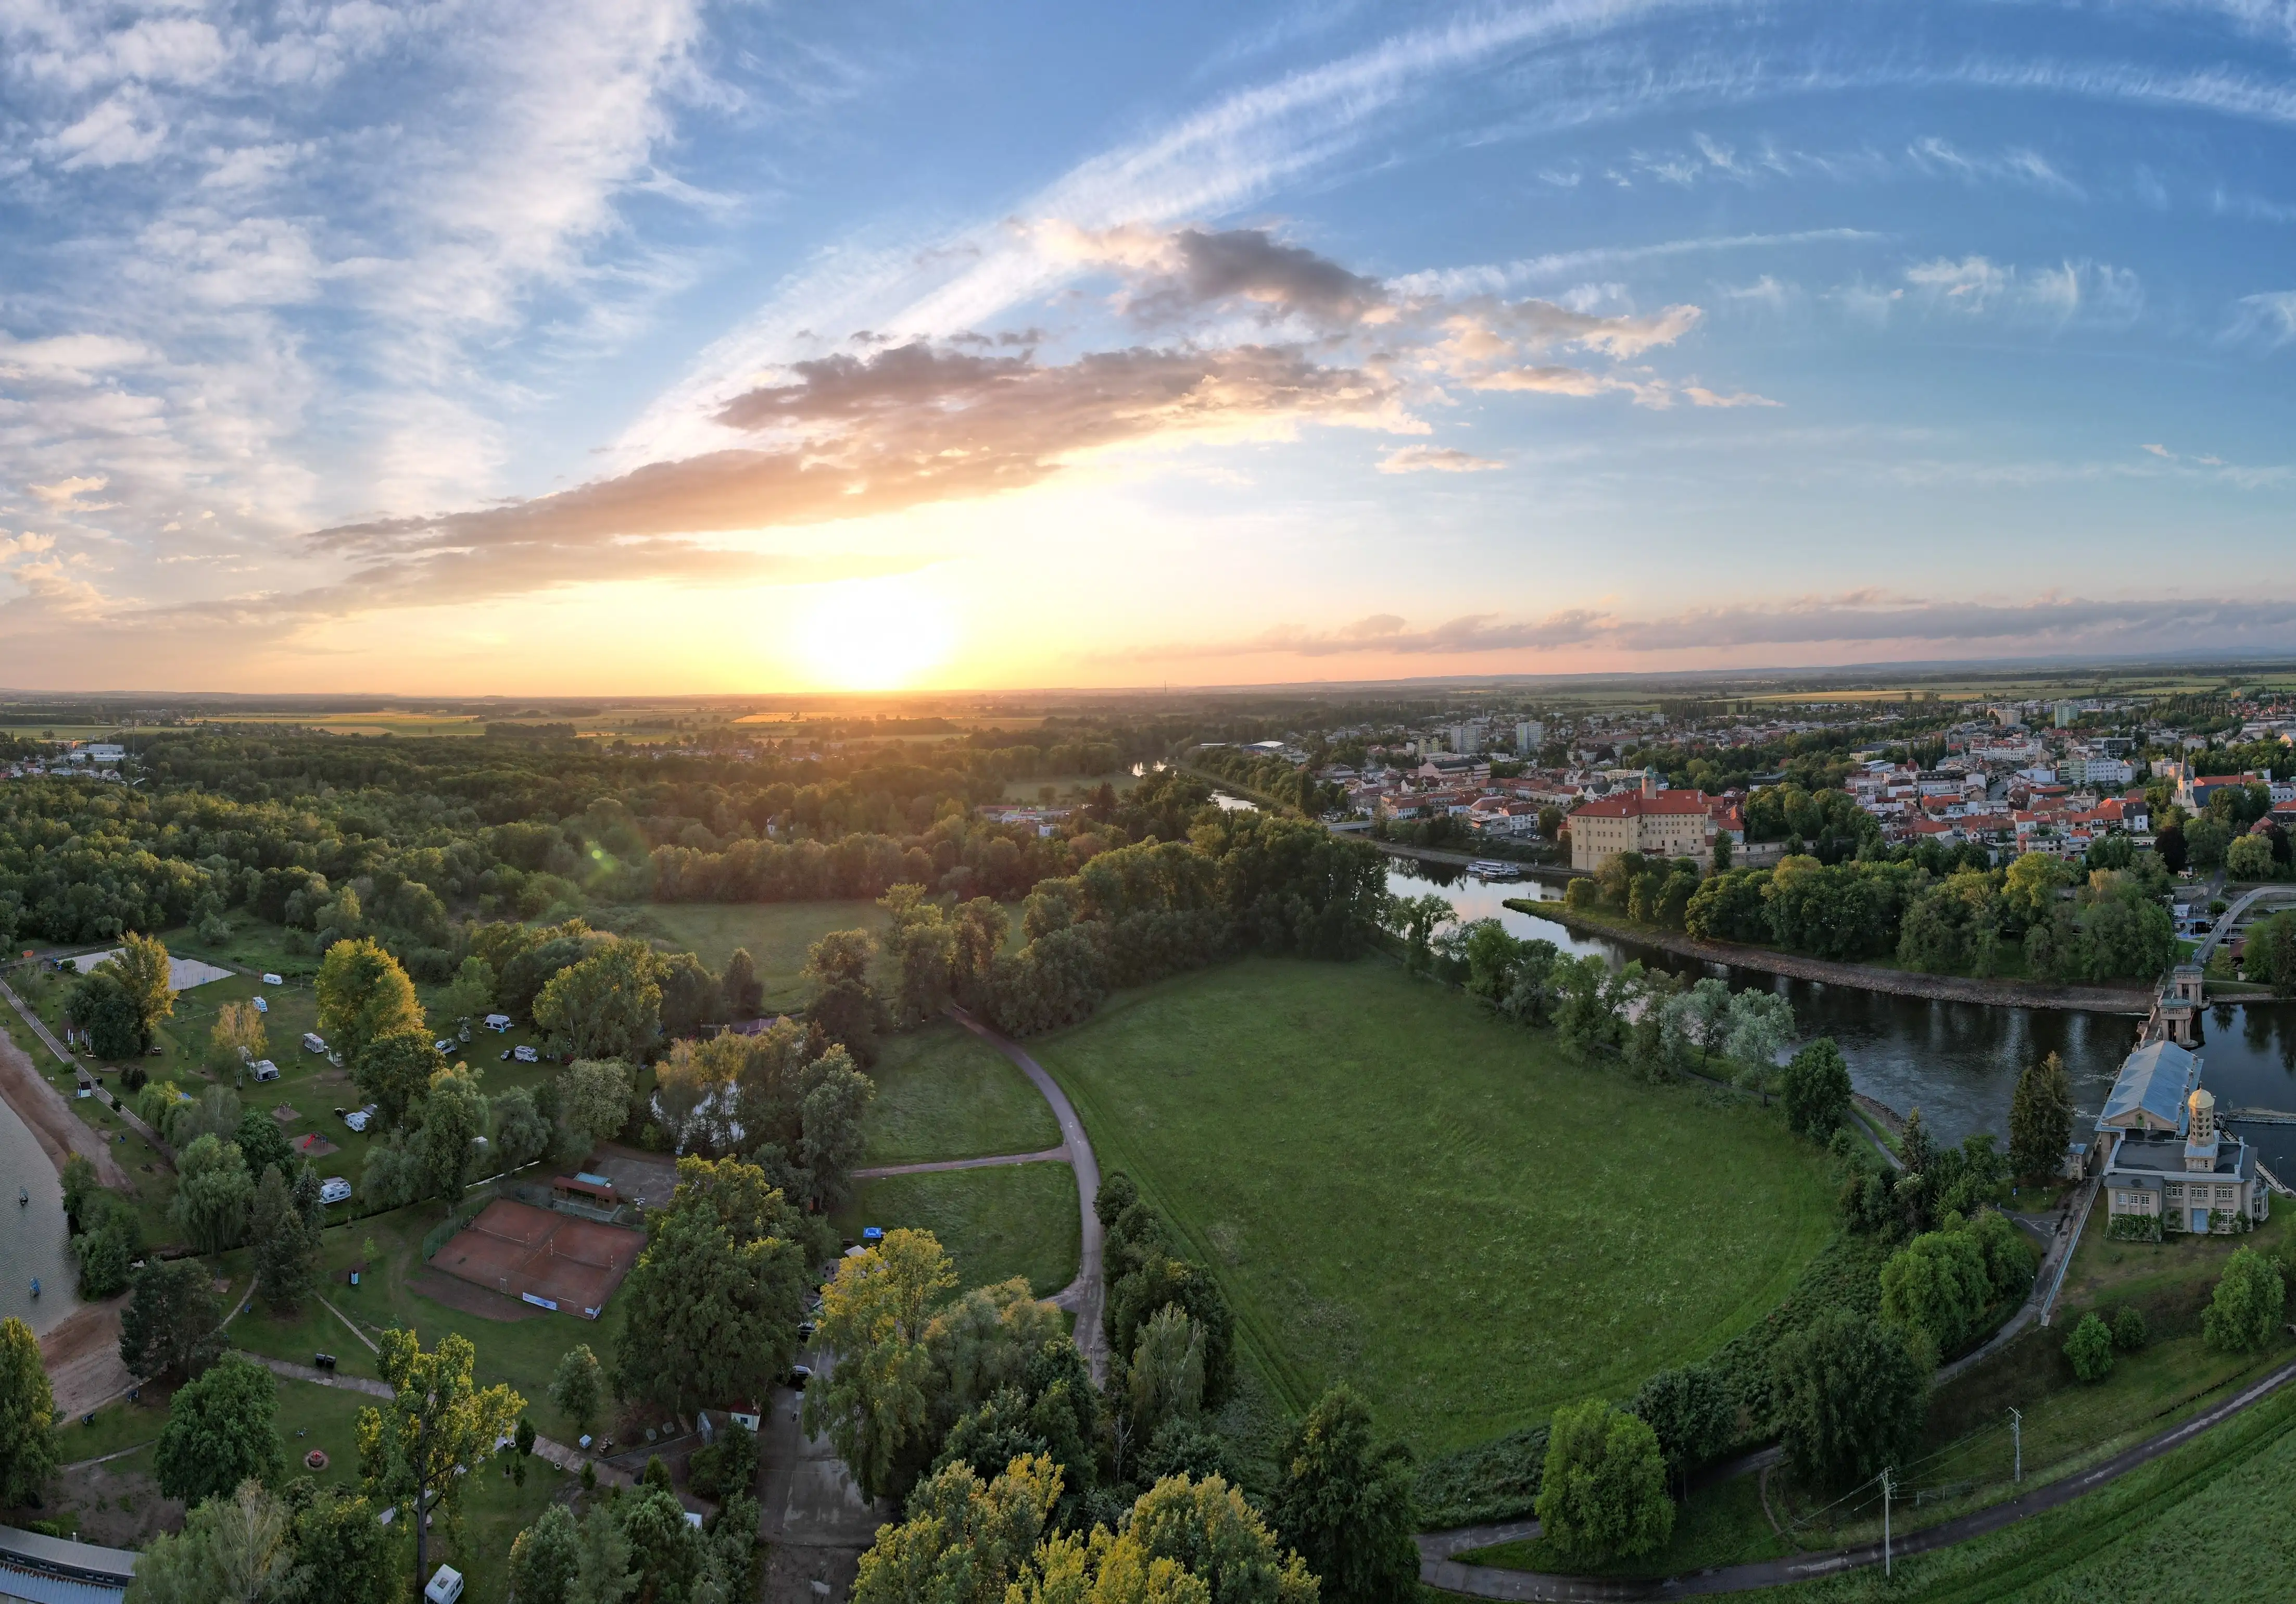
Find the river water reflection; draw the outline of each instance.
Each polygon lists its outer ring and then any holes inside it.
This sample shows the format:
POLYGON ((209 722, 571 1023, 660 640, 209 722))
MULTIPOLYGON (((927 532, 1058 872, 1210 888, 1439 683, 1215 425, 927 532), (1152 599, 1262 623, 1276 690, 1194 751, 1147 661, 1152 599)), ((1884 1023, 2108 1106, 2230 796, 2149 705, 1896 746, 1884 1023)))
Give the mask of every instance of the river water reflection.
POLYGON ((77 1277, 69 1257, 60 1179, 33 1132, 6 1103, 0 1101, 0 1185, 4 1185, 5 1196, 0 1198, 0 1317, 23 1317, 36 1332, 45 1332, 78 1305, 73 1291, 77 1277), (29 1287, 35 1277, 42 1283, 42 1296, 35 1301, 29 1287), (20 1187, 29 1200, 20 1206, 16 1199, 20 1187))
MULTIPOLYGON (((1561 889, 1540 882, 1485 883, 1448 867, 1395 861, 1389 868, 1388 888, 1404 897, 1440 890, 1465 920, 1496 917, 1517 937, 1545 939, 1574 954, 1598 954, 1616 965, 1633 958, 1688 975, 1719 975, 1734 987, 1760 986, 1789 998, 1805 1039, 1830 1034, 1845 1052, 1857 1089, 1903 1113, 1918 1106, 1931 1130, 1948 1140, 1981 1130, 2005 1136, 2013 1082, 2024 1065, 2055 1050, 2068 1066, 2083 1115, 2075 1134, 2082 1139, 2135 1041, 2138 1021, 2134 1016, 1924 1000, 1709 964, 1614 940, 1576 936, 1557 922, 1503 906, 1507 900, 1559 901, 1561 889)), ((2212 1006, 2204 1020, 2203 1078, 2223 1106, 2296 1112, 2296 1004, 2212 1006)), ((2296 1183, 2296 1127, 2243 1123, 2241 1128, 2277 1174, 2296 1183)))

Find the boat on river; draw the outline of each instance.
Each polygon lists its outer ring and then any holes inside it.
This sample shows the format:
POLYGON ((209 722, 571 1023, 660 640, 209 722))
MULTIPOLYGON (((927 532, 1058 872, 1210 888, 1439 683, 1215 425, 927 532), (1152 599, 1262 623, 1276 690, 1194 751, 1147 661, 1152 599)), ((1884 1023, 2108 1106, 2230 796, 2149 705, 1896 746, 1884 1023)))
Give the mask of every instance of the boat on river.
POLYGON ((1524 871, 1519 865, 1503 860, 1478 860, 1468 864, 1468 872, 1481 879, 1511 881, 1524 878, 1524 871))

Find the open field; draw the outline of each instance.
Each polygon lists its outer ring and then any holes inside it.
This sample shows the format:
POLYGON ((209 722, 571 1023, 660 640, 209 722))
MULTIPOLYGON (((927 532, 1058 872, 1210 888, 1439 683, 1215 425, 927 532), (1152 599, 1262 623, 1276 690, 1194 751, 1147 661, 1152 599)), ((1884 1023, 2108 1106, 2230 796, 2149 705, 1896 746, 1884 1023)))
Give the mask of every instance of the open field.
POLYGON ((1026 1278, 1037 1296, 1048 1296, 1069 1285, 1077 1274, 1080 1253, 1078 1206, 1073 1172, 1067 1164, 1049 1161, 1028 1164, 887 1177, 858 1183, 855 1203, 834 1217, 842 1235, 857 1240, 865 1226, 931 1230, 948 1253, 964 1288, 994 1283, 1019 1275, 1026 1278))
POLYGON ((1833 1231, 1833 1209, 1815 1152, 1788 1136, 1774 1115, 1708 1090, 1637 1085, 1614 1068, 1567 1063, 1547 1036, 1500 1023, 1467 1000, 1375 960, 1342 965, 1253 958, 1116 999, 1093 1021, 1031 1046, 1079 1106, 1104 1169, 1128 1169, 1224 1282, 1249 1349, 1287 1404, 1302 1409, 1330 1383, 1346 1379, 1423 1454, 1453 1450, 1542 1419, 1558 1404, 1590 1395, 1623 1397, 1653 1370, 1702 1357, 1773 1306, 1833 1231))
POLYGON ((855 900, 810 902, 744 903, 653 903, 627 911, 627 918, 613 920, 615 926, 639 934, 659 937, 692 950, 714 972, 720 971, 735 948, 747 948, 765 984, 767 1008, 793 1008, 807 1000, 801 974, 810 945, 832 932, 859 928, 882 939, 888 917, 872 902, 855 900))
POLYGON ((878 1091, 865 1117, 864 1167, 1042 1151, 1061 1144, 1059 1127, 1044 1098, 1009 1059, 955 1024, 941 1022, 886 1040, 871 1073, 878 1091))

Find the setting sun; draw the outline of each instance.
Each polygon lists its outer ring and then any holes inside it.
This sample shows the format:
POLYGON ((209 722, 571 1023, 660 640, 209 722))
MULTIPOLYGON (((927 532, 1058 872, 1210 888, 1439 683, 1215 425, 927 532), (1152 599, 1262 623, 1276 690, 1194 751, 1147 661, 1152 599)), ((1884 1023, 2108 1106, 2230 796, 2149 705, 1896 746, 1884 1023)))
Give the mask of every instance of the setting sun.
POLYGON ((906 687, 947 659, 955 632, 947 603, 906 580, 878 580, 827 586, 816 591, 798 623, 796 634, 804 663, 821 686, 838 689, 874 690, 906 687))

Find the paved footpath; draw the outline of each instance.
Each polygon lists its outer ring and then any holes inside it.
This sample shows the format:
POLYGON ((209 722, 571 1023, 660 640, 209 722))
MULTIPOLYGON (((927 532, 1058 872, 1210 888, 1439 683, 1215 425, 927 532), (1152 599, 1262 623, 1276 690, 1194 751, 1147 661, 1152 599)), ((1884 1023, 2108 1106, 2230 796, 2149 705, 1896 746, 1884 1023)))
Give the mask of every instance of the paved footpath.
MULTIPOLYGON (((1611 1579, 1554 1575, 1461 1564, 1457 1553, 1538 1535, 1536 1520, 1421 1534, 1422 1583, 1444 1591, 1489 1600, 1598 1601, 1649 1600, 1742 1592, 1804 1581, 1880 1564, 1883 1557, 1879 1542, 1842 1550, 1717 1568, 1660 1579, 1611 1579)), ((2043 1485, 2030 1493, 1906 1534, 1894 1542, 1891 1551, 1899 1558, 1934 1551, 1997 1531, 2065 1503, 2190 1442, 2206 1431, 2259 1402, 2296 1376, 2296 1362, 2274 1370, 2235 1396, 2078 1475, 2043 1485)))
POLYGON ((1069 1161, 1076 1175, 1080 1209, 1080 1263, 1077 1278, 1051 1301, 1075 1316, 1074 1337, 1096 1384, 1105 1384, 1109 1359, 1103 1323, 1103 1232, 1095 1207, 1101 1180, 1095 1156, 1078 1115, 1057 1082, 1016 1043, 963 1009, 951 1007, 949 1015, 977 1036, 998 1050, 1024 1073, 1051 1106, 1064 1139, 1062 1147, 1042 1154, 996 1160, 955 1161, 942 1168, 974 1167, 986 1163, 1015 1163, 1059 1156, 1069 1161))

